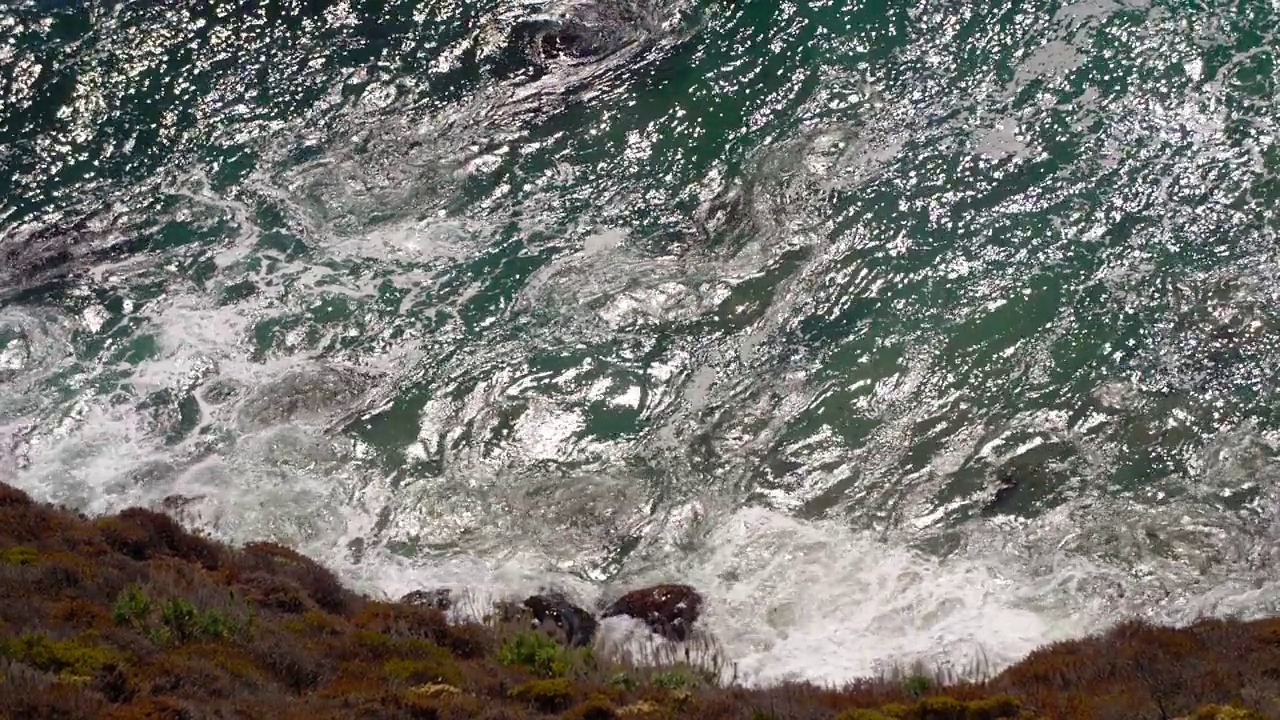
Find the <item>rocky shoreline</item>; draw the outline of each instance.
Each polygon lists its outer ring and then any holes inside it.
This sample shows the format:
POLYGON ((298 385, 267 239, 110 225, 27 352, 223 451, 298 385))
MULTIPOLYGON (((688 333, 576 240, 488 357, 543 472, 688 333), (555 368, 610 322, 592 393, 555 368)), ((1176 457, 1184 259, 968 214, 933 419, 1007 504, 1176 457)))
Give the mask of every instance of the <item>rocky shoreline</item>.
MULTIPOLYGON (((628 591, 612 603, 598 616, 575 604, 563 592, 546 591, 530 596, 519 602, 504 600, 495 604, 494 614, 505 622, 528 621, 532 627, 550 631, 571 647, 587 647, 595 639, 600 620, 611 617, 625 616, 641 621, 658 637, 677 642, 687 641, 704 602, 702 595, 688 584, 667 583, 628 591)), ((447 612, 454 607, 452 588, 436 588, 428 590, 415 590, 401 597, 399 603, 421 606, 447 612)))
POLYGON ((766 688, 739 687, 722 671, 725 661, 695 628, 705 599, 690 585, 670 584, 631 589, 594 613, 553 591, 497 603, 482 620, 448 617, 456 599, 448 589, 424 588, 387 603, 345 589, 330 570, 288 548, 266 542, 230 547, 191 532, 163 513, 137 508, 96 518, 34 501, 20 489, 0 483, 0 720, 107 718, 114 720, 192 720, 208 718, 497 720, 556 717, 574 720, 663 720, 688 717, 703 720, 971 720, 1055 718, 1241 720, 1280 718, 1280 620, 1204 620, 1180 629, 1127 621, 1100 635, 1046 646, 994 677, 964 681, 917 671, 888 677, 852 679, 839 689, 794 682, 766 688), (680 651, 644 658, 611 653, 595 642, 602 620, 620 615, 644 623, 656 641, 680 651))

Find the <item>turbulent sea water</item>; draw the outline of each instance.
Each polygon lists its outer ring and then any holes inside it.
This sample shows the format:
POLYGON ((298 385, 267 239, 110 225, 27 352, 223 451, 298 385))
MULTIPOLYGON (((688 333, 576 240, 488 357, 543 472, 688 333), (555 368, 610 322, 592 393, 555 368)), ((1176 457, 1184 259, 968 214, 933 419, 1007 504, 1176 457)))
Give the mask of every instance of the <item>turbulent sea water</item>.
POLYGON ((588 602, 646 581, 690 581, 708 596, 706 621, 749 682, 837 681, 899 661, 1008 664, 1043 642, 1080 635, 1134 614, 1164 622, 1280 612, 1280 143, 1279 6, 1273 1, 1110 0, 1050 1, 374 0, 171 4, 98 0, 13 0, 0 6, 0 476, 42 498, 97 512, 133 505, 166 506, 225 540, 278 539, 318 556, 364 590, 389 594, 442 585, 506 594, 558 585, 588 602), (590 54, 567 52, 539 32, 570 20, 599 34, 590 54))

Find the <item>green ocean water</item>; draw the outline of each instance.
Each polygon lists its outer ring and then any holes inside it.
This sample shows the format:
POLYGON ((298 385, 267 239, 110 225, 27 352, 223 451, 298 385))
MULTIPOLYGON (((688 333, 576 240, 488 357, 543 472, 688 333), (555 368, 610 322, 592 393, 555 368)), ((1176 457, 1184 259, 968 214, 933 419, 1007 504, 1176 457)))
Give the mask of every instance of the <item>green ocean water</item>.
POLYGON ((841 679, 899 659, 1010 662, 1046 640, 1077 635, 1134 613, 1174 623, 1205 613, 1254 615, 1280 610, 1277 576, 1280 329, 1280 79, 1275 2, 772 2, 744 0, 213 2, 188 11, 155 3, 25 0, 0 7, 0 476, 44 498, 95 511, 157 504, 227 540, 274 538, 318 554, 366 590, 392 594, 435 584, 500 594, 555 584, 590 602, 637 582, 680 579, 708 594, 707 624, 752 680, 841 679), (598 32, 596 53, 578 57, 525 32, 533 23, 598 32))

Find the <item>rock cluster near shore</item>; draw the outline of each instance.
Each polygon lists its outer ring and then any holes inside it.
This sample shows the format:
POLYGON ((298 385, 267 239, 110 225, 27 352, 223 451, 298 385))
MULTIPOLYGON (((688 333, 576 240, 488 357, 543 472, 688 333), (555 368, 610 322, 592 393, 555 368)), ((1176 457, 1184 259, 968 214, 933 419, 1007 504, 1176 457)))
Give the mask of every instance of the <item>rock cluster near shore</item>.
MULTIPOLYGON (((495 604, 495 615, 505 621, 528 619, 536 626, 547 629, 555 628, 569 647, 585 647, 595 638, 601 618, 624 616, 642 621, 658 637, 678 642, 687 640, 703 604, 703 597, 690 585, 670 583, 641 588, 629 591, 610 604, 598 617, 572 602, 562 593, 551 591, 532 595, 518 603, 512 600, 502 600, 495 604)), ((451 588, 436 588, 428 590, 414 590, 400 598, 401 603, 424 606, 443 611, 451 610, 454 605, 451 588)))

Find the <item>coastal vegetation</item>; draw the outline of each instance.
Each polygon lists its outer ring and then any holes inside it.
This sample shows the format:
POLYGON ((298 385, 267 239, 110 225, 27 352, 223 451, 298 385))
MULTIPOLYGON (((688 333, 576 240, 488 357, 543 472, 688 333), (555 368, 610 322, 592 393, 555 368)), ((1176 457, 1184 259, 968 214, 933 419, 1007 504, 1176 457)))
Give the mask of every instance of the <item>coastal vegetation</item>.
POLYGON ((753 689, 736 684, 732 667, 705 636, 692 632, 675 650, 645 656, 564 642, 555 632, 497 613, 472 621, 420 603, 379 601, 348 590, 329 569, 288 548, 266 542, 230 547, 185 529, 167 515, 138 507, 99 518, 36 502, 16 487, 0 484, 0 720, 92 718, 163 720, 237 717, 312 720, 329 718, 504 719, 558 717, 579 720, 698 718, 702 720, 977 720, 1051 718, 1246 720, 1280 717, 1280 620, 1207 619, 1180 629, 1127 621, 1101 635, 1047 646, 990 678, 957 679, 918 670, 824 687, 798 682, 753 689))

